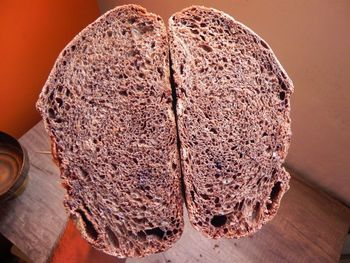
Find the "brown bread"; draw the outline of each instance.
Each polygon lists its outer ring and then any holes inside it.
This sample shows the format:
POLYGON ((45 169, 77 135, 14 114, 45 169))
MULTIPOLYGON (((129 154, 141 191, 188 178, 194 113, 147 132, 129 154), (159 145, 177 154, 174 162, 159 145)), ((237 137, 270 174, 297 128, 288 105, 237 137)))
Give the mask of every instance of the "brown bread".
POLYGON ((213 9, 197 6, 193 6, 173 15, 169 20, 170 47, 174 81, 176 85, 178 128, 181 145, 181 158, 186 194, 186 199, 190 220, 194 227, 209 237, 216 238, 223 237, 236 238, 252 234, 275 215, 283 195, 288 189, 289 175, 282 166, 286 156, 291 137, 290 116, 290 97, 293 90, 293 84, 269 47, 257 34, 225 13, 213 9))
POLYGON ((118 7, 102 16, 76 36, 60 54, 37 102, 37 107, 43 118, 47 130, 52 139, 53 154, 59 165, 64 185, 67 190, 65 205, 75 220, 85 239, 95 247, 109 254, 121 257, 138 257, 162 251, 170 247, 180 236, 183 230, 183 218, 180 185, 180 169, 177 146, 175 119, 172 110, 172 100, 169 79, 168 44, 166 28, 160 17, 150 13, 138 6, 128 5, 118 7))

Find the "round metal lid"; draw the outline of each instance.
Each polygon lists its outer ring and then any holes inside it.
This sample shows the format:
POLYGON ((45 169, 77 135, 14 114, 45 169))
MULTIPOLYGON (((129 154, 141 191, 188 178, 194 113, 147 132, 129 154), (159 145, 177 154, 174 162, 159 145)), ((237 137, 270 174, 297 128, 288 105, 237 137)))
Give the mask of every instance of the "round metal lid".
POLYGON ((13 197, 20 186, 21 186, 28 171, 27 166, 28 162, 26 154, 24 150, 16 139, 9 135, 3 132, 0 132, 0 199, 9 198, 13 197))

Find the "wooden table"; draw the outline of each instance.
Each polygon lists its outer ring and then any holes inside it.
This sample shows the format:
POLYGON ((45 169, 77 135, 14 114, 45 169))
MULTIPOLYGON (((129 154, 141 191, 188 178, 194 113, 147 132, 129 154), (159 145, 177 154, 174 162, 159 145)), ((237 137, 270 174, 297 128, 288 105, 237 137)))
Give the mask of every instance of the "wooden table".
MULTIPOLYGON (((186 224, 184 233, 180 240, 168 251, 141 259, 128 259, 126 263, 151 263, 162 262, 166 263, 203 262, 209 263, 214 262, 313 262, 337 262, 339 258, 344 239, 350 226, 350 209, 332 198, 296 179, 292 179, 291 188, 285 196, 277 216, 272 222, 266 225, 254 237, 235 240, 213 240, 207 239, 193 229, 188 222, 187 215, 185 217, 186 224)), ((67 217, 62 204, 64 192, 59 182, 59 171, 53 163, 50 155, 46 153, 50 149, 48 137, 44 131, 42 122, 37 124, 19 140, 28 151, 31 165, 27 189, 21 196, 0 207, 0 232, 11 241, 30 258, 36 263, 46 262, 53 250, 58 239, 62 232, 67 221, 67 217)))
POLYGON ((63 206, 62 202, 64 195, 64 191, 60 184, 58 167, 53 162, 50 152, 50 145, 48 136, 44 130, 43 122, 40 122, 19 139, 20 143, 27 149, 30 162, 29 178, 27 186, 22 195, 0 206, 0 232, 15 245, 35 263, 40 263, 47 262, 54 248, 56 243, 64 228, 68 218, 63 206))

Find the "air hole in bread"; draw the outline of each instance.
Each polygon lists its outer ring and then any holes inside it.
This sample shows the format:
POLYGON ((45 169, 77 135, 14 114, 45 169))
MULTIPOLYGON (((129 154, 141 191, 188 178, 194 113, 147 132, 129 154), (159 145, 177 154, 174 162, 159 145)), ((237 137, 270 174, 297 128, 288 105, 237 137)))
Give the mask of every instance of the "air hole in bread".
POLYGON ((49 108, 48 111, 49 118, 54 119, 55 119, 56 115, 55 111, 53 110, 55 109, 49 108))
POLYGON ((151 229, 146 229, 145 232, 148 236, 149 235, 154 236, 160 240, 164 238, 165 232, 161 229, 158 227, 156 227, 151 229))
POLYGON ((197 16, 193 16, 194 19, 199 22, 201 21, 201 17, 197 16))
POLYGON ((190 191, 191 197, 193 202, 195 202, 195 200, 194 191, 192 190, 190 191))
POLYGON ((163 77, 164 76, 164 72, 162 68, 161 67, 157 67, 157 72, 159 73, 160 77, 163 77))
POLYGON ((66 89, 66 95, 67 97, 71 97, 71 93, 69 89, 66 89))
POLYGON ((109 30, 107 32, 107 36, 110 37, 113 35, 113 32, 109 30))
POLYGON ((261 207, 260 202, 257 202, 254 207, 253 211, 252 212, 252 220, 255 220, 253 221, 258 222, 260 218, 261 212, 261 207))
POLYGON ((227 216, 225 215, 217 215, 213 216, 213 217, 210 222, 212 226, 219 228, 217 227, 221 227, 225 225, 227 221, 227 216))
POLYGON ((133 221, 138 224, 144 224, 146 221, 146 219, 144 218, 133 218, 133 221))
MULTIPOLYGON (((271 146, 269 146, 266 148, 266 152, 271 152, 271 146)), ((272 134, 272 136, 273 136, 273 135, 272 134)))
POLYGON ((257 185, 259 186, 262 179, 262 178, 263 177, 259 178, 256 184, 257 185))
POLYGON ((279 94, 279 96, 280 100, 284 100, 285 98, 285 92, 283 91, 282 90, 279 94))
POLYGON ((135 250, 135 256, 140 256, 141 254, 141 252, 139 248, 135 248, 134 252, 135 250))
POLYGON ((75 211, 80 215, 80 217, 85 225, 85 229, 86 233, 91 239, 96 240, 97 240, 98 236, 98 233, 90 220, 89 221, 85 214, 82 210, 79 209, 75 211))
POLYGON ((242 201, 241 199, 241 203, 240 201, 238 208, 240 210, 242 210, 245 200, 244 198, 242 201))
POLYGON ((153 200, 153 196, 152 196, 148 194, 146 194, 146 197, 151 200, 153 200))
POLYGON ((137 18, 135 17, 130 17, 127 21, 129 22, 127 23, 134 24, 137 20, 137 18))
POLYGON ((146 235, 144 231, 140 231, 137 233, 137 237, 142 241, 145 241, 146 239, 146 235))
POLYGON ((114 248, 119 248, 119 241, 117 237, 114 232, 110 229, 111 228, 107 226, 105 229, 105 231, 110 242, 112 246, 116 247, 114 248))
POLYGON ((216 162, 215 160, 215 167, 220 170, 222 169, 222 162, 217 160, 216 162))
POLYGON ((216 177, 214 178, 218 178, 217 179, 222 175, 218 173, 217 172, 214 176, 216 177))
MULTIPOLYGON (((249 198, 246 202, 246 205, 249 206, 250 206, 252 202, 249 198)), ((250 182, 246 183, 249 184, 249 183, 250 182)))
POLYGON ((53 90, 48 98, 49 101, 52 101, 55 95, 55 91, 53 90))
POLYGON ((205 44, 202 44, 198 46, 207 52, 212 52, 213 50, 211 47, 205 44))
POLYGON ((141 23, 139 24, 137 30, 138 28, 138 31, 142 34, 144 34, 148 32, 152 32, 154 29, 155 28, 151 25, 147 25, 147 24, 143 22, 144 23, 141 23))
POLYGON ((260 40, 261 45, 266 49, 269 49, 267 44, 265 44, 267 43, 262 40, 260 40))
POLYGON ((284 81, 279 77, 278 78, 278 82, 281 88, 281 89, 286 90, 287 90, 287 87, 284 81))
POLYGON ((71 49, 73 52, 76 48, 76 46, 74 45, 73 46, 72 44, 71 49))
POLYGON ((49 86, 46 86, 44 90, 45 95, 47 95, 49 92, 49 86))
POLYGON ((210 131, 211 132, 215 134, 218 134, 217 130, 215 128, 211 128, 210 131))
POLYGON ((284 102, 286 109, 288 106, 288 99, 285 99, 284 102))
POLYGON ((82 176, 85 177, 88 175, 87 171, 84 169, 80 167, 79 169, 80 171, 82 176))
POLYGON ((216 197, 214 201, 214 203, 219 203, 220 199, 219 197, 216 197))
POLYGON ((125 90, 121 90, 123 91, 119 91, 119 94, 123 96, 128 96, 127 91, 125 90))
POLYGON ((201 197, 205 200, 209 200, 209 196, 206 194, 201 194, 201 197))
POLYGON ((177 166, 175 163, 172 163, 172 169, 175 170, 176 170, 177 166))
POLYGON ((183 75, 184 65, 182 64, 180 64, 180 74, 183 75))
POLYGON ((277 200, 280 194, 281 190, 281 182, 276 182, 272 189, 270 196, 271 201, 274 202, 277 200))

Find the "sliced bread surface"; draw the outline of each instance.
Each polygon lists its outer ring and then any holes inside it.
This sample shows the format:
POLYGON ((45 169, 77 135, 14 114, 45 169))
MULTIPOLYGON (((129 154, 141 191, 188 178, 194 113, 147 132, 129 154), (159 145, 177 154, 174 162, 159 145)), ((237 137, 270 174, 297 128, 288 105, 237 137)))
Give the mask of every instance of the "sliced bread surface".
POLYGON ((169 35, 172 66, 177 98, 176 106, 178 129, 181 146, 181 159, 186 195, 186 200, 190 221, 196 229, 211 238, 227 237, 236 238, 254 233, 265 223, 272 219, 276 213, 282 197, 289 187, 288 183, 290 177, 282 165, 286 157, 291 138, 290 97, 293 91, 293 84, 280 64, 269 46, 265 41, 251 30, 228 15, 215 9, 197 6, 193 6, 173 15, 169 20, 169 35))
POLYGON ((67 191, 64 203, 86 240, 95 247, 109 254, 121 257, 139 257, 162 251, 170 247, 180 236, 183 230, 183 217, 180 180, 180 169, 177 145, 176 128, 172 105, 171 87, 169 81, 168 40, 165 26, 161 18, 136 5, 128 5, 118 7, 106 13, 78 34, 64 49, 59 56, 40 95, 37 105, 52 141, 53 155, 59 166, 64 185, 67 191))

